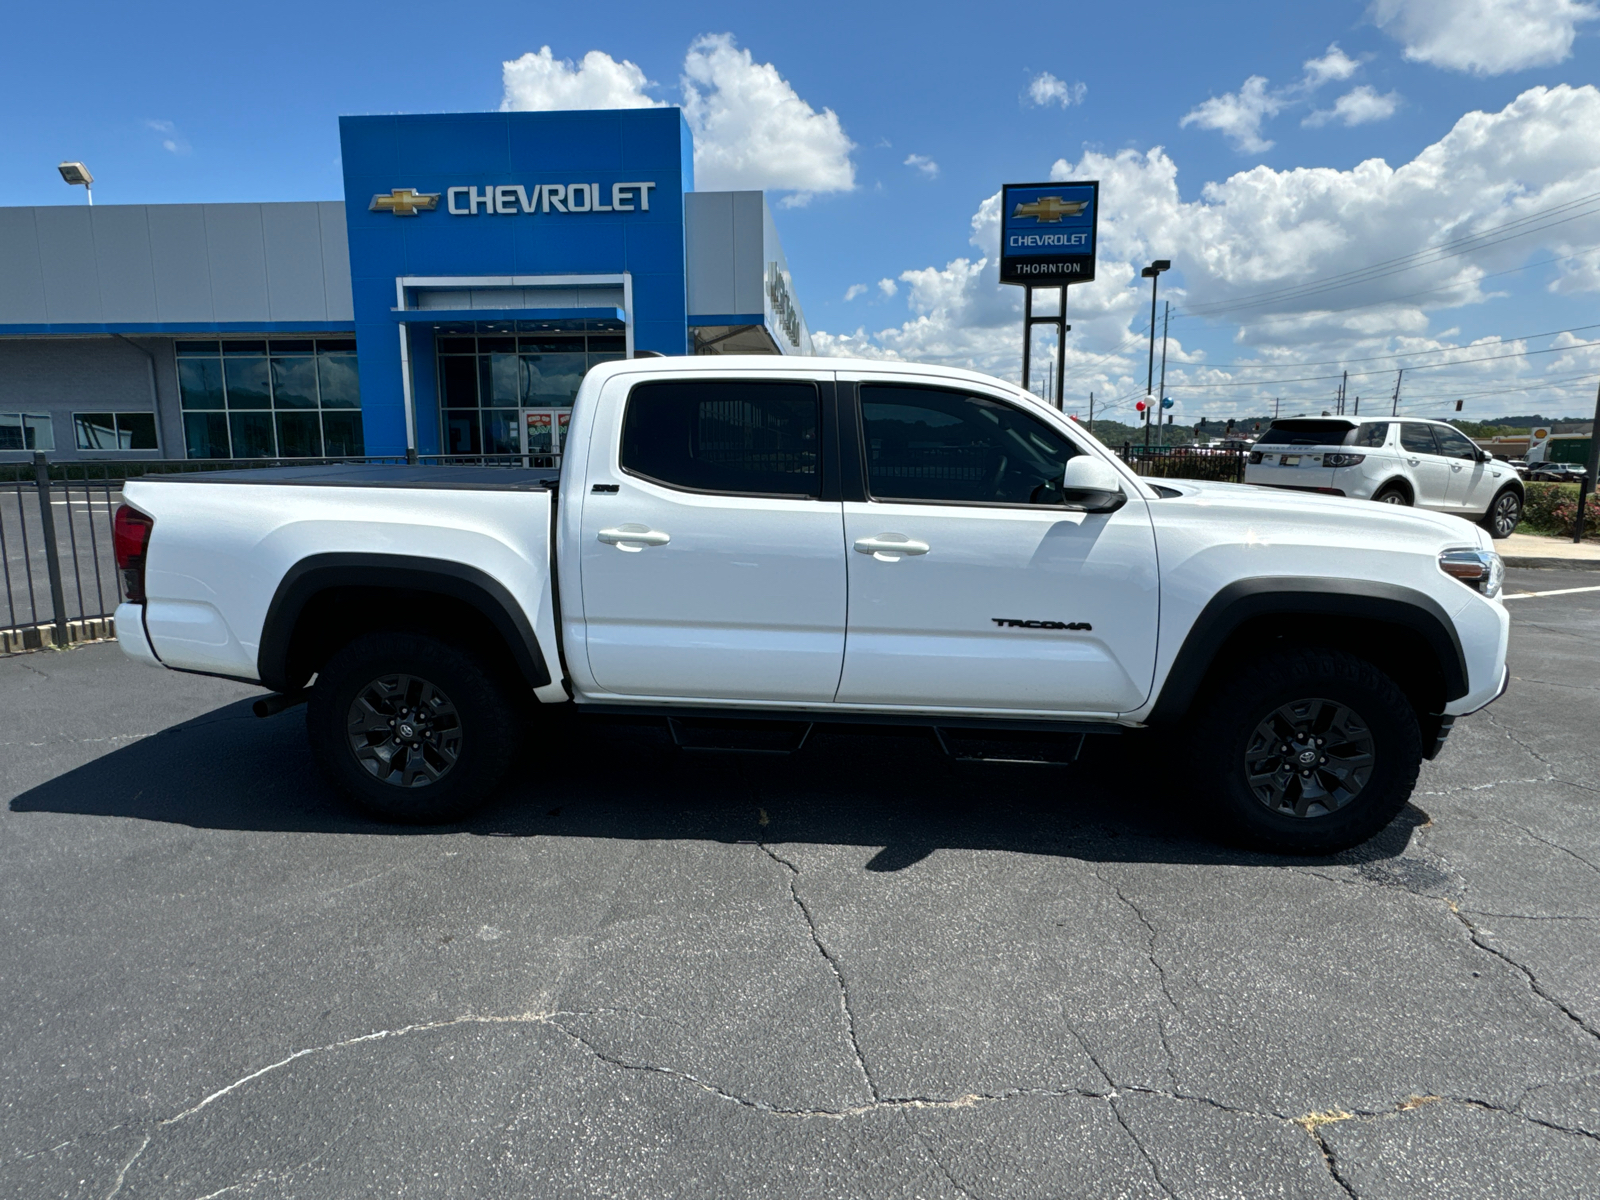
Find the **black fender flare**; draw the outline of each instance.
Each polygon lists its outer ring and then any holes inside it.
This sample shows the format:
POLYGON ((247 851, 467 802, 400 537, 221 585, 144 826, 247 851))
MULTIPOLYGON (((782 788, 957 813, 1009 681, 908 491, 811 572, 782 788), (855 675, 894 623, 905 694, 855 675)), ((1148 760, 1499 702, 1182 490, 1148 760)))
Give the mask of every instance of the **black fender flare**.
POLYGON ((504 585, 478 568, 446 560, 400 555, 346 552, 311 555, 295 563, 283 576, 268 607, 258 651, 258 673, 263 683, 280 692, 304 686, 304 679, 290 680, 289 654, 296 626, 307 604, 320 592, 339 587, 390 588, 436 594, 464 602, 479 613, 500 633, 523 676, 533 688, 551 683, 550 672, 529 618, 504 585))
POLYGON ((1247 622, 1262 617, 1351 617, 1401 627, 1416 634, 1431 651, 1445 685, 1445 701, 1454 701, 1469 691, 1467 664, 1453 621, 1433 598, 1412 588, 1381 582, 1318 577, 1260 577, 1236 581, 1221 589, 1206 605, 1189 630, 1167 674, 1148 720, 1152 723, 1175 720, 1186 714, 1224 643, 1247 622))

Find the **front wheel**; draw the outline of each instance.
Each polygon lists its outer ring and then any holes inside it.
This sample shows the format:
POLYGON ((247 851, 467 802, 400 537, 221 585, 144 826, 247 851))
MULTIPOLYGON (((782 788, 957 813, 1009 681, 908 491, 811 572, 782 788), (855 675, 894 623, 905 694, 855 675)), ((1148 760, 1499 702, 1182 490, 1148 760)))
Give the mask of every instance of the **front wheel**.
POLYGON ((1411 705, 1392 680, 1368 662, 1341 651, 1302 646, 1269 653, 1246 666, 1207 696, 1191 732, 1191 760, 1198 766, 1197 778, 1219 803, 1222 818, 1231 834, 1259 848, 1291 854, 1328 854, 1362 843, 1388 825, 1411 797, 1423 758, 1420 731, 1411 705))
POLYGON ((1492 503, 1482 522, 1494 539, 1505 539, 1514 532, 1521 520, 1523 509, 1523 501, 1515 491, 1507 490, 1499 494, 1492 503))
POLYGON ((419 824, 441 823, 462 819, 490 798, 509 765, 516 732, 512 703, 496 679, 472 654, 439 640, 411 633, 379 632, 360 637, 336 653, 320 670, 307 707, 307 729, 312 748, 324 771, 369 813, 385 821, 419 824))

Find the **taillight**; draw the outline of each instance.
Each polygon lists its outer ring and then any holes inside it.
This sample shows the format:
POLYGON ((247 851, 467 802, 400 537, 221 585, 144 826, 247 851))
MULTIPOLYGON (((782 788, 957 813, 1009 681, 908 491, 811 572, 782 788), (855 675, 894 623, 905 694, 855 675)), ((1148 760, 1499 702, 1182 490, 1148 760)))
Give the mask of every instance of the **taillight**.
POLYGON ((1338 468, 1359 465, 1364 461, 1365 456, 1361 454, 1349 453, 1328 453, 1323 456, 1323 462, 1325 466, 1338 468))
POLYGON ((1249 463, 1253 465, 1261 463, 1263 458, 1262 452, 1258 451, 1251 451, 1249 454, 1249 463))
POLYGON ((154 519, 124 503, 115 513, 113 544, 115 562, 122 576, 125 598, 131 602, 142 603, 145 599, 144 579, 146 555, 154 519))

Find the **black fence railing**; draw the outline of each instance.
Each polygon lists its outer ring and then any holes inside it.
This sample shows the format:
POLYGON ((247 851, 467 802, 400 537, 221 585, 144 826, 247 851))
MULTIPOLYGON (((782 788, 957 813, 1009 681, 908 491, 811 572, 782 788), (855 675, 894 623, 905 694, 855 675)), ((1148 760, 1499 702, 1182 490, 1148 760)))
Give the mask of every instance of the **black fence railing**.
POLYGON ((1226 482, 1243 482, 1249 451, 1219 447, 1181 446, 1146 446, 1125 442, 1117 453, 1141 476, 1226 482))
MULTIPOLYGON (((327 464, 406 464, 407 456, 309 459, 185 460, 151 459, 50 461, 41 453, 31 459, 0 464, 0 654, 113 637, 112 618, 124 595, 113 552, 113 518, 126 481, 143 475, 327 464)), ((423 455, 409 460, 422 465, 502 467, 559 467, 559 455, 423 455)))

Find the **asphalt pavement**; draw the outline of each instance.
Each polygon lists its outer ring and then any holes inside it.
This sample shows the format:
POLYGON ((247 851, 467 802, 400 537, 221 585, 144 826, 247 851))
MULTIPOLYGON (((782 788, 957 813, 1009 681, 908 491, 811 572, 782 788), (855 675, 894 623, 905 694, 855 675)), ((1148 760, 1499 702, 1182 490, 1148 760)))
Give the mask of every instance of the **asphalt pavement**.
MULTIPOLYGON (((847 1197, 1592 1197, 1600 1192, 1600 591, 1515 599, 1510 693, 1460 725, 1398 822, 1372 843, 1328 860, 1277 859, 1217 845, 1159 741, 1104 737, 1070 768, 953 764, 922 733, 821 731, 792 759, 684 753, 644 724, 551 730, 527 743, 506 796, 471 825, 426 831, 390 829, 353 815, 312 769, 298 709, 258 721, 241 684, 144 669, 107 644, 0 659, 0 929, 0 1195, 23 1197, 847 1197)), ((1593 572, 1511 571, 1510 593, 1596 587, 1593 572)))

